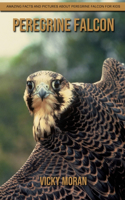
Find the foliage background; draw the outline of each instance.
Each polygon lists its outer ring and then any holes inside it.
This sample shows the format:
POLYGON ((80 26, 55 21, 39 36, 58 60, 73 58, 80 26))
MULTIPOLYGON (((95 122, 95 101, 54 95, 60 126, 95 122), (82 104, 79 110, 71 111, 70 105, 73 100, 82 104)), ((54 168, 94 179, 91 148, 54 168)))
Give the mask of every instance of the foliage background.
POLYGON ((10 57, 0 57, 0 133, 0 184, 3 184, 7 180, 21 167, 28 157, 32 150, 35 144, 32 134, 32 124, 33 118, 30 116, 23 100, 23 96, 27 76, 32 73, 39 70, 50 70, 58 72, 64 75, 69 81, 88 82, 95 82, 99 80, 101 76, 102 64, 107 57, 113 57, 124 63, 125 61, 125 12, 119 12, 106 13, 98 12, 86 12, 84 13, 80 12, 64 13, 59 13, 59 15, 64 18, 68 17, 72 19, 72 22, 75 17, 83 18, 100 18, 104 17, 106 18, 110 17, 115 19, 115 32, 75 32, 73 31, 69 33, 61 32, 57 33, 53 32, 37 33, 25 33, 30 37, 34 34, 40 38, 38 42, 34 42, 30 45, 24 48, 20 53, 10 57))

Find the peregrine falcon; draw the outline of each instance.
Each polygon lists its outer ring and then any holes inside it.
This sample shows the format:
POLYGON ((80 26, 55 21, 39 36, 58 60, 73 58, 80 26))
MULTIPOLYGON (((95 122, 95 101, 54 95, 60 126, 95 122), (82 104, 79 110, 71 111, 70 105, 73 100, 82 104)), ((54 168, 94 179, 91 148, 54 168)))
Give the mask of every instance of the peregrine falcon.
POLYGON ((24 95, 24 99, 29 111, 33 116, 33 135, 36 141, 36 146, 26 162, 16 174, 4 184, 0 188, 0 199, 5 200, 13 199, 14 200, 52 200, 59 199, 66 200, 70 199, 81 200, 121 200, 125 199, 125 65, 124 65, 112 58, 107 58, 103 64, 101 80, 93 84, 87 83, 71 83, 68 81, 61 75, 57 73, 49 71, 39 71, 28 76, 24 95), (87 180, 87 184, 81 184, 81 182, 73 182, 73 184, 68 183, 64 185, 61 180, 66 177, 75 177, 75 179, 84 178, 87 180), (51 184, 48 186, 46 181, 42 185, 43 179, 52 180, 51 184))

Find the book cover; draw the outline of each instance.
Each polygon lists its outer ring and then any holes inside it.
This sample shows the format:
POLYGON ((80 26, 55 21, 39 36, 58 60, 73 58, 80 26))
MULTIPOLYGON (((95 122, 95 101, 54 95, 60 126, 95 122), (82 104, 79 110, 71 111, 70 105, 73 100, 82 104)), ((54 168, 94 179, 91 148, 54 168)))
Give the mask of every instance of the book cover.
MULTIPOLYGON (((63 155, 64 145, 62 148, 62 154, 56 160, 56 150, 46 147, 42 139, 44 149, 48 148, 48 152, 38 149, 49 159, 53 159, 51 166, 44 160, 39 162, 43 162, 48 170, 45 175, 38 175, 28 178, 26 173, 26 180, 23 182, 19 181, 18 187, 25 187, 31 178, 32 185, 39 176, 39 183, 41 187, 47 185, 52 191, 54 187, 59 188, 60 179, 64 177, 63 183, 67 196, 60 192, 55 193, 48 196, 49 192, 44 191, 45 195, 39 198, 58 199, 78 199, 111 199, 124 199, 125 176, 124 167, 124 141, 125 127, 124 129, 125 96, 123 88, 125 87, 124 72, 124 68, 121 67, 125 61, 124 51, 125 47, 125 3, 121 1, 85 1, 81 2, 67 1, 35 1, 26 1, 22 2, 18 1, 0 1, 0 54, 0 111, 0 185, 4 184, 10 178, 22 167, 31 153, 39 139, 36 132, 42 128, 46 132, 42 135, 48 136, 47 130, 52 132, 55 125, 54 119, 44 117, 38 125, 33 105, 28 102, 25 88, 31 88, 27 91, 36 89, 36 94, 41 91, 37 88, 39 84, 34 85, 33 79, 37 82, 37 76, 41 76, 40 82, 40 87, 46 76, 48 81, 51 76, 51 92, 46 94, 42 91, 41 95, 47 98, 50 93, 57 95, 56 100, 52 104, 51 109, 55 109, 55 104, 58 108, 53 114, 62 129, 59 131, 57 126, 55 131, 60 133, 68 122, 64 120, 63 115, 67 109, 67 117, 69 113, 69 105, 73 101, 71 92, 72 88, 70 85, 61 93, 57 92, 61 80, 66 84, 75 82, 82 83, 97 83, 98 87, 102 94, 96 94, 95 89, 90 88, 89 84, 85 84, 84 95, 90 96, 86 102, 90 101, 88 112, 92 109, 94 114, 93 102, 99 100, 98 107, 94 105, 99 113, 96 121, 99 125, 102 119, 102 126, 100 125, 99 133, 104 133, 103 127, 108 127, 106 134, 103 138, 96 139, 97 133, 92 127, 87 117, 88 129, 84 130, 85 134, 89 132, 87 136, 91 138, 93 132, 96 136, 92 139, 95 143, 93 148, 89 141, 84 140, 82 135, 72 140, 79 142, 83 141, 82 147, 73 146, 74 150, 70 150, 71 143, 66 148, 67 156, 63 155), (86 154, 82 157, 86 158, 81 161, 81 151, 75 152, 75 148, 85 148, 89 153, 95 151, 101 151, 98 145, 100 141, 104 141, 105 137, 112 141, 109 146, 105 146, 107 153, 103 155, 102 160, 106 159, 102 167, 105 169, 100 172, 94 161, 89 160, 86 154), (120 65, 120 76, 115 68, 110 74, 106 71, 102 72, 103 61, 109 58, 114 58, 104 62, 108 65, 115 66, 120 65), (110 178, 110 168, 108 164, 109 156, 107 158, 109 151, 113 157, 111 164, 116 167, 113 177, 110 178), (51 74, 48 75, 35 72, 44 70, 55 72, 62 75, 65 79, 60 76, 51 74), (58 170, 56 179, 51 179, 52 175, 54 163, 58 170), (115 145, 117 139, 113 139, 116 130, 123 136, 119 136, 119 143, 115 145), (104 125, 104 113, 107 113, 107 121, 109 114, 112 120, 104 125), (68 158, 71 164, 62 173, 59 168, 67 166, 68 158), (104 77, 105 85, 98 84, 98 81, 103 80, 104 77), (68 179, 66 170, 69 170, 68 179), (77 190, 70 189, 75 186, 77 190), (54 77, 59 77, 56 82, 54 77), (106 99, 103 99, 103 95, 106 95, 106 99), (75 162, 73 158, 79 158, 75 162), (122 177, 118 179, 121 172, 122 177), (117 159, 113 160, 116 154, 117 159), (60 118, 64 121, 59 122, 60 118), (114 131, 111 135, 108 133, 114 131), (118 60, 121 64, 117 63, 118 60), (118 187, 116 183, 118 181, 118 187), (59 160, 63 159, 66 161, 59 160)), ((23 193, 23 188, 16 196, 12 196, 12 199, 24 199, 30 197, 34 199, 40 195, 30 194, 31 190, 30 186, 26 186, 28 191, 23 193), (17 196, 22 195, 22 197, 17 196)), ((32 174, 37 173, 40 168, 36 170, 38 162, 31 164, 32 174)), ((72 119, 72 123, 68 125, 69 127, 76 123, 79 131, 81 127, 72 119)), ((35 192, 38 191, 37 183, 31 186, 35 192)), ((44 108, 41 113, 47 113, 46 104, 41 104, 44 108)), ((90 114, 90 121, 96 116, 90 114)), ((83 107, 89 105, 85 102, 83 107)), ((60 140, 66 140, 60 136, 60 140)), ((95 160, 101 159, 95 156, 95 160)), ((86 112, 84 108, 82 115, 86 112)), ((46 83, 46 87, 50 87, 46 83)), ((41 170, 45 170, 44 166, 41 170)), ((109 68, 104 67, 104 70, 109 68)), ((62 143, 59 143, 60 148, 62 143)), ((36 151, 36 157, 38 156, 36 151)))

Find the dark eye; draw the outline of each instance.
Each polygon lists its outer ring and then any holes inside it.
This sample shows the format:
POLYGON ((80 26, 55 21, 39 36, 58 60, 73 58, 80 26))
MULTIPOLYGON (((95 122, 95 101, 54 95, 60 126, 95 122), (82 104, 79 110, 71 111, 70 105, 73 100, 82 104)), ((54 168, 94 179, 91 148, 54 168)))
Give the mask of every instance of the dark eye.
POLYGON ((55 80, 52 82, 52 86, 54 90, 58 90, 60 88, 60 84, 61 84, 60 80, 55 80))
POLYGON ((30 81, 28 81, 27 84, 29 91, 30 92, 32 92, 34 88, 34 82, 30 81))

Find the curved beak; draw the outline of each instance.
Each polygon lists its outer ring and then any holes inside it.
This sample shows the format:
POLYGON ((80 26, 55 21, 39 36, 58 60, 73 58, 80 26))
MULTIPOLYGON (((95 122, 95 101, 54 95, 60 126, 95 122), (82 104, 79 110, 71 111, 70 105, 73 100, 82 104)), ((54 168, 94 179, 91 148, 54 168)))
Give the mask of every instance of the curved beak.
POLYGON ((40 96, 42 100, 42 102, 47 93, 45 89, 44 88, 41 88, 40 92, 39 90, 39 96, 40 96))
POLYGON ((42 83, 37 86, 36 90, 33 95, 36 95, 41 98, 42 102, 43 100, 43 99, 47 97, 49 94, 53 94, 49 89, 48 85, 42 82, 42 83))

